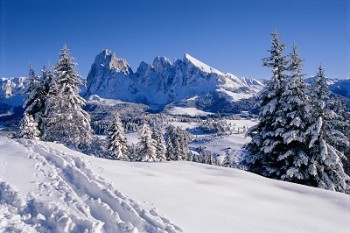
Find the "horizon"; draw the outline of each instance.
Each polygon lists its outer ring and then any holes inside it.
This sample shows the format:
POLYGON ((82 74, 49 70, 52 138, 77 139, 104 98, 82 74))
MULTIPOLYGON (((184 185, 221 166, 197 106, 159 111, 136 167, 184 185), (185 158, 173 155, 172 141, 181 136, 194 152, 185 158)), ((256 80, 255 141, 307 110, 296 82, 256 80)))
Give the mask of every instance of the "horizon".
POLYGON ((35 0, 30 2, 18 0, 7 1, 0 1, 1 22, 1 44, 0 77, 11 77, 26 76, 28 72, 28 65, 32 64, 38 74, 43 65, 56 63, 61 48, 66 44, 78 64, 77 68, 82 77, 86 78, 96 55, 105 49, 109 49, 119 58, 125 59, 135 72, 141 61, 151 64, 156 56, 165 56, 170 60, 181 59, 187 53, 206 64, 225 73, 231 73, 241 77, 260 79, 270 79, 271 71, 261 65, 261 60, 268 55, 267 51, 271 45, 271 32, 275 30, 279 32, 282 43, 286 45, 285 56, 291 51, 292 43, 296 43, 300 56, 304 61, 304 72, 307 78, 316 74, 318 66, 322 64, 329 78, 350 79, 350 1, 345 0, 297 1, 288 0, 283 2, 272 0, 263 2, 255 0, 233 2, 224 0, 189 1, 166 1, 153 0, 146 2, 135 0, 126 2, 109 0, 98 3, 78 0, 71 2, 66 0, 54 1, 35 0))

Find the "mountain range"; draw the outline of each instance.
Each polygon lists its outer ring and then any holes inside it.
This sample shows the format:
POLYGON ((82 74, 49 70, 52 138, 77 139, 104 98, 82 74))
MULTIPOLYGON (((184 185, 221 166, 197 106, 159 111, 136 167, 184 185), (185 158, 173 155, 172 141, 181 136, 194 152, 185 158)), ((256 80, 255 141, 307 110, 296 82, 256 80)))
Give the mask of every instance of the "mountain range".
POLYGON ((142 61, 135 73, 131 68, 126 60, 118 58, 109 50, 105 50, 96 56, 95 61, 92 65, 89 73, 87 77, 87 90, 84 96, 97 95, 104 98, 147 104, 153 110, 162 109, 168 104, 176 104, 197 106, 202 104, 206 110, 213 110, 215 104, 219 100, 226 105, 245 99, 250 99, 264 86, 263 82, 253 79, 241 78, 229 73, 223 73, 209 66, 186 53, 183 59, 178 59, 172 62, 167 57, 156 57, 151 65, 142 61), (207 105, 202 103, 207 101, 207 105))
MULTIPOLYGON (((253 111, 256 103, 255 96, 264 86, 265 81, 241 77, 228 73, 224 73, 207 65, 188 54, 184 55, 183 59, 177 59, 171 62, 168 58, 159 56, 155 58, 152 64, 142 62, 134 72, 125 59, 118 58, 112 51, 105 49, 96 56, 86 79, 83 79, 85 86, 81 86, 81 94, 87 99, 92 98, 96 103, 96 95, 100 99, 116 99, 121 101, 147 105, 151 111, 161 111, 165 108, 170 108, 175 106, 196 108, 202 110, 212 112, 239 113, 244 110, 253 111)), ((23 102, 23 91, 26 84, 25 77, 20 77, 16 78, 0 78, 0 114, 6 114, 13 106, 21 106, 23 102)), ((349 98, 350 96, 350 79, 341 80, 329 79, 330 90, 337 94, 349 98)), ((312 83, 312 78, 307 78, 306 83, 312 83)))

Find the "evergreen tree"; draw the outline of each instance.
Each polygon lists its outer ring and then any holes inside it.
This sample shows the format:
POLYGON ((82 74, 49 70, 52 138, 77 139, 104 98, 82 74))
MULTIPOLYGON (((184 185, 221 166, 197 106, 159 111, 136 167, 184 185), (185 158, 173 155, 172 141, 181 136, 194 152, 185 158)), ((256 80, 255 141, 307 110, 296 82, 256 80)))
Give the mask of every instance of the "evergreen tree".
POLYGON ((24 113, 24 117, 22 119, 20 123, 20 136, 27 139, 32 139, 36 140, 39 139, 40 133, 37 123, 34 121, 33 116, 28 114, 29 113, 24 113))
POLYGON ((174 126, 173 125, 169 125, 166 129, 165 137, 166 149, 166 158, 168 161, 171 160, 176 160, 175 150, 174 146, 174 136, 176 131, 174 126))
POLYGON ((327 133, 325 139, 329 144, 333 146, 345 156, 349 155, 350 146, 349 143, 350 135, 350 131, 349 116, 345 109, 344 105, 340 99, 329 99, 326 104, 325 125, 327 133))
POLYGON ((45 113, 45 128, 43 138, 50 141, 57 141, 82 149, 87 149, 91 143, 92 137, 90 122, 90 116, 81 108, 85 105, 85 101, 78 93, 78 86, 81 82, 80 77, 76 70, 74 61, 69 52, 68 48, 65 45, 60 54, 58 62, 55 68, 55 79, 50 84, 48 99, 46 100, 45 113))
POLYGON ((284 91, 281 98, 281 115, 284 120, 281 124, 284 126, 282 135, 284 147, 281 147, 277 160, 281 165, 278 177, 277 178, 298 183, 305 183, 309 178, 308 170, 309 160, 308 156, 309 152, 308 143, 305 134, 306 129, 309 125, 310 112, 310 106, 308 103, 308 97, 306 94, 306 86, 303 79, 302 68, 302 59, 299 58, 295 45, 293 45, 293 50, 290 56, 290 64, 289 66, 290 76, 285 80, 284 91))
POLYGON ((175 148, 176 160, 186 160, 188 156, 188 146, 189 138, 185 131, 183 130, 179 127, 177 127, 176 129, 175 140, 175 144, 174 142, 175 148))
POLYGON ((152 137, 152 132, 148 124, 144 123, 141 128, 139 134, 139 139, 137 156, 136 161, 157 161, 155 142, 155 141, 152 137))
POLYGON ((155 142, 156 154, 157 161, 161 161, 166 159, 165 155, 166 151, 163 137, 162 133, 161 128, 155 126, 153 129, 152 133, 152 137, 155 142))
POLYGON ((336 148, 343 153, 345 157, 342 158, 343 165, 344 167, 344 171, 350 176, 350 144, 349 146, 350 140, 350 115, 348 111, 347 113, 346 107, 344 101, 338 98, 331 101, 330 100, 328 105, 333 113, 331 118, 328 122, 335 130, 339 131, 332 134, 326 135, 330 137, 332 144, 336 148))
POLYGON ((118 114, 114 114, 114 117, 113 124, 107 136, 108 145, 108 149, 111 154, 112 158, 122 160, 130 160, 129 152, 127 146, 127 139, 125 135, 123 126, 118 114))
POLYGON ((188 143, 189 139, 186 133, 179 127, 175 127, 171 125, 167 127, 165 136, 166 140, 166 149, 167 147, 166 154, 166 159, 169 160, 187 160, 188 156, 188 143))
POLYGON ((252 139, 245 147, 250 153, 250 155, 246 156, 242 163, 248 170, 269 177, 281 177, 280 169, 284 163, 278 160, 282 150, 285 150, 285 145, 283 135, 285 132, 285 118, 281 100, 285 86, 286 72, 288 63, 287 57, 282 55, 282 53, 285 48, 280 42, 278 34, 275 32, 271 34, 273 36, 271 49, 269 51, 271 55, 263 60, 263 65, 272 69, 273 76, 264 89, 259 94, 260 105, 261 107, 259 115, 259 123, 248 130, 246 135, 251 137, 252 139))
POLYGON ((344 171, 341 159, 344 155, 331 144, 332 140, 328 136, 334 134, 332 126, 327 123, 331 118, 329 118, 331 115, 326 107, 327 100, 329 99, 329 92, 324 73, 324 71, 320 65, 313 87, 312 102, 313 108, 311 121, 312 123, 307 131, 307 135, 310 139, 309 147, 310 149, 310 159, 311 163, 308 167, 310 178, 306 184, 330 190, 333 190, 343 192, 349 192, 350 188, 349 184, 350 180, 349 176, 344 171))
POLYGON ((27 86, 24 92, 26 96, 23 106, 25 112, 20 124, 20 134, 25 138, 29 131, 35 132, 35 138, 40 137, 40 133, 39 129, 42 122, 42 113, 44 110, 44 95, 41 80, 36 74, 32 66, 30 64, 29 69, 29 74, 27 80, 27 86), (29 129, 29 127, 34 127, 33 129, 29 129), (24 132, 21 131, 24 130, 24 132))

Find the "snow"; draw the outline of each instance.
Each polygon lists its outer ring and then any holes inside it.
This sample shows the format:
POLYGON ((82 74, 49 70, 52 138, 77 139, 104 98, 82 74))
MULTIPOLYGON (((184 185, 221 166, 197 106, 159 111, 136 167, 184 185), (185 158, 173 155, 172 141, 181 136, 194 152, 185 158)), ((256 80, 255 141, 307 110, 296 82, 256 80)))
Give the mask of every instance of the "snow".
POLYGON ((182 230, 166 219, 157 214, 155 210, 150 211, 145 209, 131 199, 124 195, 87 167, 89 161, 87 156, 70 150, 61 145, 57 144, 23 140, 17 141, 1 137, 0 145, 0 232, 134 232, 181 232, 182 230))
POLYGON ((341 233, 350 231, 350 195, 269 179, 236 169, 206 165, 189 162, 128 162, 103 159, 84 155, 58 144, 24 140, 17 140, 0 137, 0 232, 85 232, 158 232, 227 232, 257 232, 261 233, 314 232, 334 232, 341 233))
POLYGON ((117 167, 110 163, 100 166, 104 168, 101 173, 127 194, 131 195, 138 200, 144 202, 150 207, 157 207, 157 209, 189 232, 258 232, 289 232, 335 232, 348 232, 350 225, 348 220, 349 214, 350 197, 346 195, 263 178, 259 176, 233 169, 197 164, 188 162, 148 163, 116 163, 117 167), (120 179, 112 179, 117 176, 120 179))
POLYGON ((199 68, 203 71, 207 73, 215 73, 220 75, 224 75, 223 73, 209 66, 195 58, 190 55, 186 53, 184 56, 184 60, 186 60, 193 64, 195 66, 199 68))
POLYGON ((108 99, 102 98, 97 95, 92 95, 88 98, 88 102, 90 103, 101 104, 109 106, 113 106, 118 104, 122 104, 126 102, 124 102, 119 100, 113 99, 108 99))
POLYGON ((213 113, 203 111, 196 108, 186 107, 171 107, 171 108, 166 110, 167 113, 171 115, 180 115, 195 116, 205 116, 213 114, 213 113))

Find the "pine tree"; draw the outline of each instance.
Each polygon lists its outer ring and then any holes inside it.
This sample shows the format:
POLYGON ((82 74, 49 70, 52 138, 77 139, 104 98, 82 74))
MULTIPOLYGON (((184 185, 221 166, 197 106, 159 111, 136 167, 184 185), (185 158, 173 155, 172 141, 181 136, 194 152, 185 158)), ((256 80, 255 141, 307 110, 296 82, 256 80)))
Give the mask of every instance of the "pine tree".
POLYGON ((139 139, 137 155, 136 161, 157 161, 155 142, 152 138, 152 132, 148 124, 144 123, 141 128, 139 134, 139 139))
POLYGON ((42 122, 42 114, 44 110, 44 95, 42 83, 40 78, 36 75, 34 69, 30 64, 29 69, 29 74, 27 80, 27 86, 24 92, 26 94, 26 98, 23 105, 24 111, 24 115, 22 120, 20 124, 20 130, 21 130, 20 134, 24 137, 28 137, 23 135, 27 135, 29 131, 35 132, 35 138, 39 138, 41 134, 39 130, 42 122), (28 127, 34 127, 33 129, 29 129, 28 127), (24 132, 21 131, 24 130, 24 132))
POLYGON ((165 137, 166 149, 166 158, 169 162, 171 160, 176 160, 175 150, 174 146, 174 136, 176 133, 175 127, 173 125, 169 125, 166 129, 165 137))
POLYGON ((250 155, 246 156, 242 163, 250 171, 269 177, 281 177, 280 169, 283 163, 279 161, 280 151, 285 149, 284 139, 282 136, 285 131, 285 121, 281 101, 285 86, 285 82, 286 76, 285 72, 287 69, 288 62, 287 57, 282 55, 286 45, 281 44, 278 35, 275 31, 272 35, 273 36, 271 49, 269 51, 271 55, 263 60, 263 65, 272 69, 273 76, 264 89, 259 94, 260 105, 261 107, 259 115, 259 123, 248 130, 246 135, 251 137, 252 139, 245 147, 250 153, 250 155))
POLYGON ((309 147, 310 149, 310 159, 311 163, 308 168, 310 178, 307 183, 309 185, 331 190, 342 192, 350 192, 350 188, 349 184, 350 180, 349 176, 344 171, 341 159, 344 155, 332 145, 330 144, 329 135, 333 134, 331 127, 327 122, 330 120, 329 116, 331 115, 327 109, 326 104, 329 99, 329 92, 325 77, 323 68, 320 65, 312 90, 313 90, 312 97, 312 104, 313 108, 311 121, 312 123, 307 131, 307 135, 310 139, 309 147))
POLYGON ((127 139, 125 135, 123 126, 118 114, 114 114, 114 117, 113 124, 107 136, 108 146, 108 150, 110 151, 112 158, 122 160, 130 160, 130 156, 129 153, 127 146, 127 139))
POLYGON ((332 134, 326 135, 329 137, 328 141, 331 141, 332 145, 344 154, 345 157, 342 157, 342 162, 344 167, 344 171, 350 176, 350 144, 349 146, 350 140, 350 116, 349 112, 347 112, 345 104, 343 100, 337 98, 329 101, 328 105, 331 110, 330 119, 328 122, 332 127, 334 129, 332 134), (337 132, 333 132, 336 130, 337 132))
POLYGON ((29 113, 24 113, 24 117, 22 119, 20 123, 20 136, 26 139, 32 139, 36 140, 39 139, 40 133, 37 123, 34 121, 33 116, 28 114, 29 113))
POLYGON ((165 155, 166 151, 164 143, 164 141, 162 133, 161 128, 155 126, 153 129, 152 133, 152 137, 155 142, 156 154, 157 161, 161 161, 166 160, 166 159, 165 155))
POLYGON ((166 140, 166 159, 169 160, 187 160, 188 156, 188 143, 189 139, 186 133, 179 127, 175 127, 171 125, 167 127, 165 136, 166 140))
POLYGON ((302 59, 299 58, 295 44, 293 46, 293 50, 290 56, 290 63, 289 67, 290 75, 285 80, 284 91, 281 98, 281 115, 284 121, 281 125, 284 126, 282 135, 284 147, 279 151, 279 154, 277 160, 281 165, 279 173, 280 174, 277 178, 298 183, 305 183, 309 178, 308 168, 309 162, 309 151, 307 139, 305 135, 306 130, 309 125, 310 111, 310 106, 308 103, 308 97, 306 94, 306 86, 303 79, 302 68, 302 59))
POLYGON ((43 138, 50 141, 58 141, 82 149, 87 149, 91 143, 92 137, 90 122, 90 116, 81 108, 85 105, 85 101, 78 93, 78 86, 81 82, 80 77, 76 70, 74 61, 69 52, 68 48, 65 45, 60 54, 58 62, 56 65, 54 73, 56 78, 50 84, 49 95, 46 101, 45 116, 45 128, 43 138))
POLYGON ((188 145, 189 139, 187 134, 179 127, 177 127, 176 130, 175 139, 174 137, 175 143, 174 143, 176 158, 176 160, 186 160, 188 156, 188 145))
POLYGON ((328 142, 344 154, 349 150, 349 132, 350 128, 349 121, 349 116, 346 111, 344 105, 340 99, 329 99, 326 104, 327 112, 326 118, 325 116, 326 122, 327 131, 329 132, 326 136, 326 141, 328 142))

